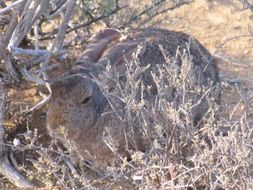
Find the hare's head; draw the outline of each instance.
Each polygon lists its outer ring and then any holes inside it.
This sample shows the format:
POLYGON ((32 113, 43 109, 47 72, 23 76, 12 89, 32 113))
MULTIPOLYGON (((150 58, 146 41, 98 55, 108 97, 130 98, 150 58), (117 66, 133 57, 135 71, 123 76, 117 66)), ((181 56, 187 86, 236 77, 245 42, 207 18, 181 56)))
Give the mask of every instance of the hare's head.
POLYGON ((73 149, 81 149, 85 150, 85 145, 88 146, 86 141, 95 140, 94 146, 100 146, 99 150, 102 154, 106 154, 103 150, 107 151, 107 149, 102 147, 101 142, 99 145, 100 139, 95 139, 102 136, 106 121, 112 119, 105 118, 101 119, 101 115, 107 105, 107 100, 98 84, 95 80, 102 71, 104 71, 107 63, 115 66, 117 70, 122 70, 122 65, 123 54, 125 55, 133 50, 138 44, 138 42, 126 42, 118 43, 121 35, 118 31, 110 29, 106 29, 95 36, 85 52, 69 72, 58 78, 51 84, 52 96, 48 112, 47 113, 47 124, 50 135, 58 139, 68 147, 79 146, 81 147, 73 149), (107 48, 111 43, 114 47, 107 48), (107 120, 104 122, 100 120, 107 120))
POLYGON ((87 130, 94 125, 105 104, 105 98, 99 88, 93 80, 93 77, 99 73, 102 68, 101 64, 97 63, 108 44, 114 41, 118 41, 121 35, 118 31, 110 29, 106 29, 95 36, 81 58, 77 62, 71 70, 53 82, 51 86, 52 94, 47 120, 50 133, 54 136, 65 139, 65 137, 60 137, 59 134, 64 134, 65 130, 68 129, 75 128, 76 132, 80 129, 87 130))
MULTIPOLYGON (((79 74, 74 74, 67 79, 65 79, 56 82, 51 86, 52 90, 52 97, 49 110, 48 111, 48 126, 54 131, 57 127, 57 130, 62 130, 75 127, 77 131, 85 127, 87 130, 93 126, 101 112, 103 107, 105 103, 105 98, 101 92, 96 84, 84 73, 77 73, 79 74)), ((58 131, 63 132, 65 131, 58 131)))

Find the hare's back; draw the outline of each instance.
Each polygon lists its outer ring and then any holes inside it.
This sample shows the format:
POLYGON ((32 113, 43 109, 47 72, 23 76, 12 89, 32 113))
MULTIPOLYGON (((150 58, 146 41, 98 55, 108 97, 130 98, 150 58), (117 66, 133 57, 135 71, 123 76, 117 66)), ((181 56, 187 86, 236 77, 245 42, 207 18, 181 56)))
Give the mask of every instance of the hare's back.
MULTIPOLYGON (((218 71, 217 66, 213 63, 214 59, 207 49, 198 41, 190 35, 180 32, 166 30, 162 29, 150 28, 140 29, 133 31, 129 38, 131 40, 140 40, 145 42, 145 48, 143 52, 140 56, 141 63, 145 65, 148 64, 154 65, 159 64, 163 64, 167 61, 164 59, 169 59, 175 62, 180 66, 182 65, 182 57, 188 57, 193 65, 192 69, 198 70, 203 76, 201 80, 206 80, 207 78, 211 80, 215 83, 218 81, 218 71)), ((200 75, 197 72, 196 75, 200 75)), ((207 81, 203 81, 204 83, 207 81)))

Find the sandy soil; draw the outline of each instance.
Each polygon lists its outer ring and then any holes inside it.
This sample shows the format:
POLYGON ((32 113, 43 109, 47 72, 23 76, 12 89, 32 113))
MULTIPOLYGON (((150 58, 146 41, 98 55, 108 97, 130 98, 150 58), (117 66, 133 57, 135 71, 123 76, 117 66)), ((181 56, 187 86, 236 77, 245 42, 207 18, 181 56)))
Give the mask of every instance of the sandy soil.
POLYGON ((253 26, 253 13, 249 10, 244 10, 240 4, 234 3, 230 0, 195 0, 192 4, 180 7, 180 8, 170 13, 172 19, 164 21, 161 25, 166 28, 173 30, 183 31, 192 35, 198 39, 202 44, 208 48, 210 52, 226 61, 219 65, 221 70, 221 76, 225 75, 226 77, 233 78, 238 78, 248 82, 251 87, 253 87, 253 44, 253 37, 251 33, 253 26))

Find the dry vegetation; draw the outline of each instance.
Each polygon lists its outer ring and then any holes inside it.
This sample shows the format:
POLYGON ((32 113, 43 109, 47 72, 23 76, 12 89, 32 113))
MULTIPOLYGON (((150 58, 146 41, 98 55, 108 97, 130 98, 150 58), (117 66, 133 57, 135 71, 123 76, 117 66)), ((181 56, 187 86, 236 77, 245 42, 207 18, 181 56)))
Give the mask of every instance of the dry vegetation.
MULTIPOLYGON (((121 1, 113 0, 99 1, 69 0, 65 1, 57 0, 46 1, 34 0, 11 2, 13 1, 0 1, 1 8, 0 13, 1 34, 0 47, 0 145, 0 189, 36 188, 35 186, 47 189, 117 189, 121 188, 126 189, 204 189, 216 190, 227 189, 237 189, 248 190, 253 189, 253 113, 253 92, 251 88, 244 86, 243 82, 223 79, 220 86, 222 96, 220 102, 207 98, 210 108, 197 127, 191 122, 195 105, 190 93, 204 87, 189 84, 189 65, 191 61, 188 55, 178 55, 182 61, 181 73, 178 73, 177 68, 171 66, 171 59, 167 58, 168 65, 159 68, 159 72, 152 74, 159 91, 155 103, 151 104, 136 95, 141 82, 140 75, 145 69, 140 67, 138 58, 128 63, 128 68, 124 84, 116 77, 107 72, 97 80, 97 84, 101 87, 117 112, 119 117, 124 119, 130 126, 134 119, 147 135, 147 139, 152 145, 148 152, 131 151, 131 161, 119 156, 109 135, 105 136, 105 141, 115 154, 119 161, 118 166, 111 166, 102 171, 98 171, 89 165, 78 167, 72 164, 68 152, 56 142, 47 135, 45 124, 45 115, 50 95, 47 72, 60 65, 65 70, 74 62, 87 44, 87 41, 93 33, 104 27, 114 27, 126 32, 132 28, 154 26, 167 16, 168 12, 192 2, 185 0, 135 1, 121 1), (172 87, 176 92, 177 104, 167 102, 166 97, 172 87), (117 98, 124 102, 126 112, 122 113, 121 109, 116 106, 117 98), (226 100, 232 97, 240 97, 233 105, 226 105, 226 100), (115 87, 113 91, 108 87, 113 83, 115 87), (158 16, 163 13, 162 19, 158 16), (15 183, 16 187, 9 182, 15 183)), ((240 0, 245 7, 252 9, 251 5, 245 0, 240 0)), ((204 96, 208 97, 209 89, 205 89, 204 96)), ((126 135, 131 137, 131 130, 126 135)))

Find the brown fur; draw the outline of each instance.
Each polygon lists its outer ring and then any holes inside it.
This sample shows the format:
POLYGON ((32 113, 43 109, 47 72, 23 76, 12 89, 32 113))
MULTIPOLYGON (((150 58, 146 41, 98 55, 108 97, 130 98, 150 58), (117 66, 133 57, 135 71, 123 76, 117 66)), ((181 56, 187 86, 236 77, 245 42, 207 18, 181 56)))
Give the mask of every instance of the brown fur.
MULTIPOLYGON (((126 130, 130 130, 125 121, 121 120, 113 110, 99 87, 91 78, 96 77, 104 71, 109 60, 116 73, 123 76, 126 69, 124 58, 131 59, 133 50, 136 50, 138 45, 142 45, 141 52, 138 57, 142 66, 151 65, 147 71, 142 76, 143 83, 145 87, 151 86, 150 91, 145 91, 144 98, 148 99, 152 102, 157 93, 156 86, 151 76, 151 71, 155 71, 157 65, 166 64, 166 61, 160 47, 164 49, 166 53, 166 57, 173 58, 179 51, 182 55, 184 51, 189 52, 193 64, 191 67, 192 73, 190 81, 194 84, 210 87, 214 85, 218 82, 218 70, 210 53, 196 40, 190 36, 184 33, 152 28, 138 30, 132 31, 125 40, 118 41, 121 36, 119 32, 109 29, 102 31, 93 39, 91 44, 80 59, 68 73, 71 77, 56 81, 52 85, 52 98, 47 115, 47 122, 49 131, 52 136, 58 139, 67 147, 70 152, 77 154, 81 161, 91 161, 96 168, 103 168, 115 162, 115 154, 104 141, 105 134, 110 134, 113 140, 118 153, 123 156, 128 156, 128 150, 135 149, 144 151, 148 144, 138 127, 134 127, 134 134, 128 139, 124 138, 126 130), (117 42, 106 50, 107 45, 117 42)), ((196 108, 196 112, 194 116, 194 122, 198 122, 207 109, 207 105, 203 103, 196 108)), ((174 61, 180 68, 181 62, 181 58, 174 61)), ((124 103, 118 101, 118 107, 124 108, 124 103)), ((193 97, 194 100, 200 97, 193 97)), ((173 99, 168 99, 168 101, 173 101, 173 99)))

